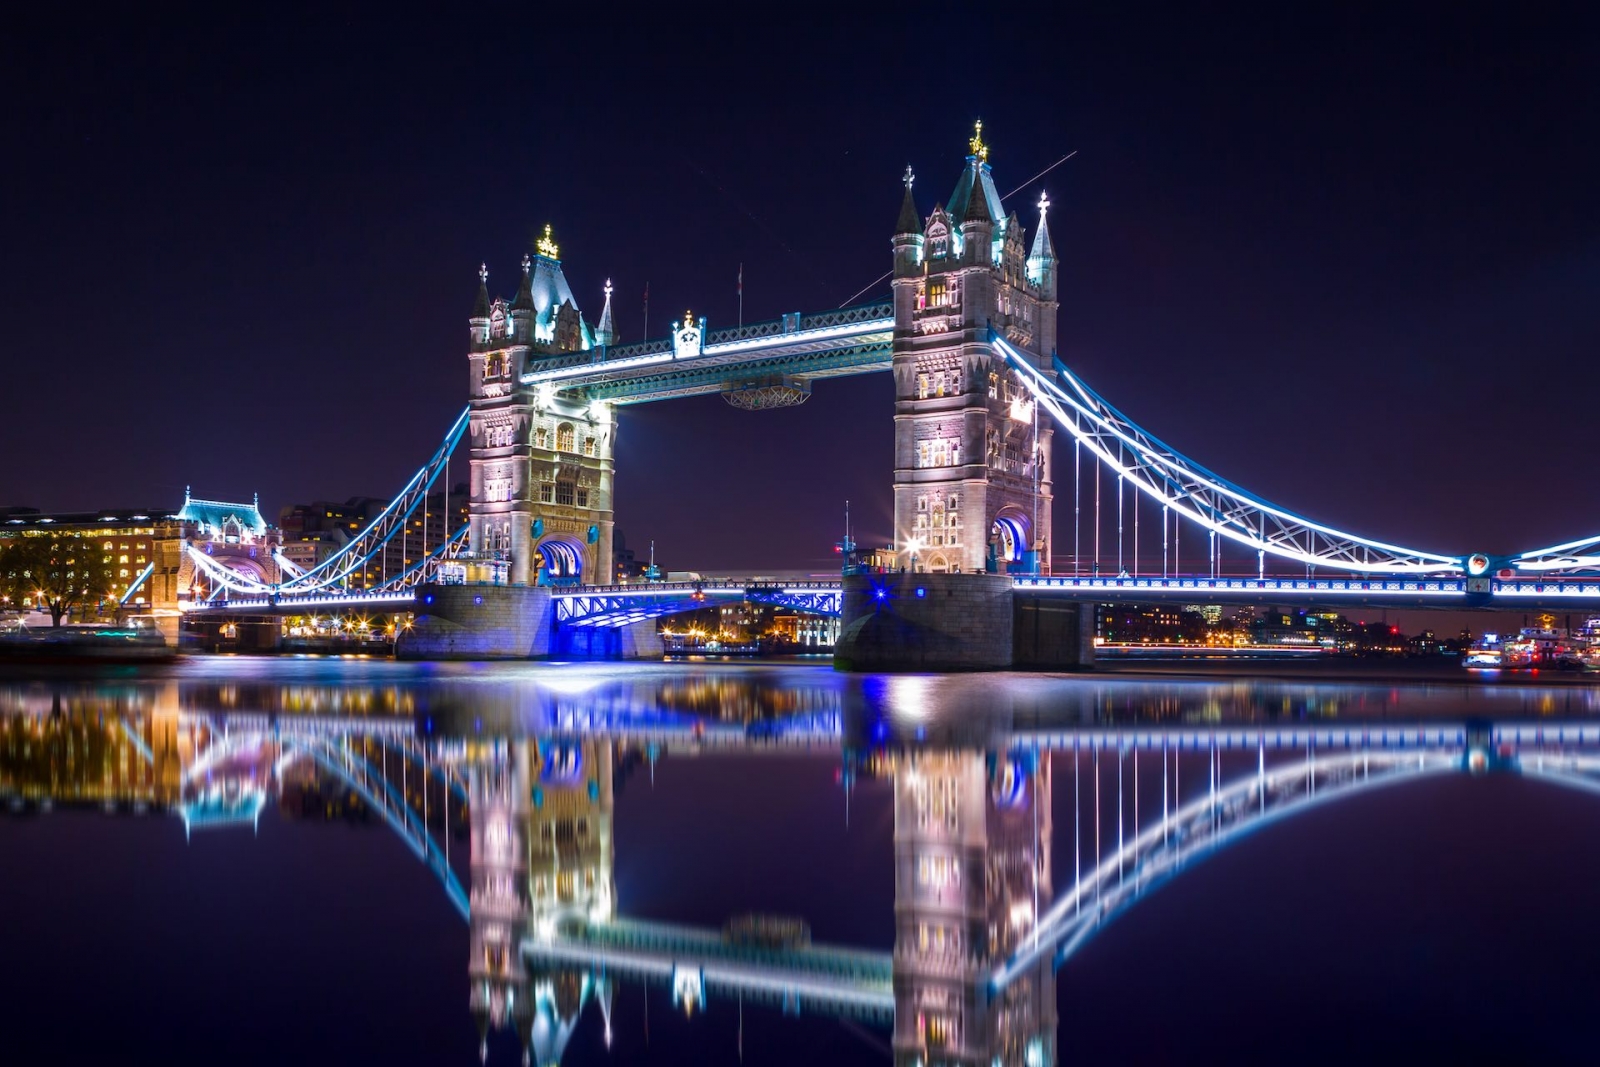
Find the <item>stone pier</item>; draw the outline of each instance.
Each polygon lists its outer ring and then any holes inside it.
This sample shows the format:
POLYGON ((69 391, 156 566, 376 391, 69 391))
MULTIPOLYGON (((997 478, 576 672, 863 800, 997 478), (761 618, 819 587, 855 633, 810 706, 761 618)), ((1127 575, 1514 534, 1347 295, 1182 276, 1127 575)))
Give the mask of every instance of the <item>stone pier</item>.
POLYGON ((425 585, 418 590, 416 618, 410 631, 402 633, 396 647, 396 658, 414 660, 579 659, 649 659, 662 657, 664 650, 654 619, 615 628, 602 627, 562 629, 556 621, 550 587, 507 585, 425 585))
POLYGON ((548 587, 497 585, 427 585, 417 589, 417 615, 410 631, 401 634, 396 647, 396 658, 418 660, 475 660, 544 658, 550 654, 555 619, 548 587))
POLYGON ((1019 669, 1085 669, 1093 667, 1093 605, 1018 594, 1012 579, 1006 575, 899 572, 845 576, 843 587, 841 630, 835 653, 835 668, 848 671, 969 671, 1019 669))

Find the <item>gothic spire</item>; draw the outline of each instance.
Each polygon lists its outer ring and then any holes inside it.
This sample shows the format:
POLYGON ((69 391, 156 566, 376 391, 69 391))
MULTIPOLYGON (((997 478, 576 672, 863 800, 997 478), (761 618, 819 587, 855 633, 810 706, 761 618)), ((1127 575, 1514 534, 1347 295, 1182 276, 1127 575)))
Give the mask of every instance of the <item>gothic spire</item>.
POLYGON ((1029 256, 1030 262, 1045 265, 1053 264, 1056 260, 1048 228, 1046 215, 1050 203, 1047 193, 1042 193, 1038 204, 1039 210, 1039 224, 1029 256))
POLYGON ((531 257, 525 253, 522 260, 522 276, 519 288, 511 306, 511 310, 533 310, 534 306, 532 294, 530 271, 531 265, 531 257))
POLYGON ((617 336, 614 324, 611 299, 613 291, 612 282, 608 278, 604 286, 605 302, 595 333, 595 343, 604 346, 609 346, 617 343, 617 336))
POLYGON ((908 163, 903 178, 905 190, 895 234, 918 234, 922 232, 923 224, 916 209, 912 190, 914 175, 911 167, 908 163))
POLYGON ((487 288, 488 271, 485 263, 481 265, 479 273, 480 281, 480 286, 472 313, 472 319, 488 319, 490 311, 490 303, 487 288))

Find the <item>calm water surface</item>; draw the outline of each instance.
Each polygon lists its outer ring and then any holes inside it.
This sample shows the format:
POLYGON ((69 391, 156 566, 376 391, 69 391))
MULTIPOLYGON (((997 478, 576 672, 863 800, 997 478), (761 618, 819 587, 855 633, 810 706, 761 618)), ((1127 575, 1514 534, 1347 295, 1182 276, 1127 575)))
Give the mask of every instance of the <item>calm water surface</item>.
MULTIPOLYGON (((618 981, 607 992, 557 974, 546 986, 561 1033, 518 1034, 518 1003, 486 976, 497 964, 484 917, 471 927, 452 900, 451 879, 469 893, 491 846, 462 799, 523 758, 535 807, 574 814, 580 827, 517 877, 639 919, 719 929, 731 915, 759 913, 804 917, 815 942, 889 951, 896 941, 894 769, 936 753, 994 768, 1018 733, 1132 724, 1447 722, 1471 718, 1560 722, 1600 718, 1600 687, 1564 678, 1470 679, 1450 670, 1250 666, 1254 677, 1150 669, 1094 676, 841 677, 822 665, 402 665, 384 661, 210 658, 164 670, 0 677, 0 893, 5 965, 0 971, 3 1063, 341 1063, 519 1064, 525 1042, 566 1064, 890 1064, 890 1031, 880 1026, 716 998, 687 1014, 668 989, 618 981), (396 828, 381 813, 384 795, 409 800, 396 828)), ((1591 1062, 1590 1012, 1600 993, 1594 887, 1600 883, 1600 799, 1511 775, 1455 775, 1374 791, 1273 826, 1191 868, 1090 941, 1055 980, 1060 1063, 1351 1062, 1591 1062)), ((1186 801, 1207 788, 1208 755, 1141 762, 1063 752, 1044 755, 1045 845, 1058 895, 1094 860, 1097 796, 1100 848, 1160 811, 1164 786, 1186 801)), ((1219 757, 1224 774, 1250 773, 1255 753, 1219 757)))

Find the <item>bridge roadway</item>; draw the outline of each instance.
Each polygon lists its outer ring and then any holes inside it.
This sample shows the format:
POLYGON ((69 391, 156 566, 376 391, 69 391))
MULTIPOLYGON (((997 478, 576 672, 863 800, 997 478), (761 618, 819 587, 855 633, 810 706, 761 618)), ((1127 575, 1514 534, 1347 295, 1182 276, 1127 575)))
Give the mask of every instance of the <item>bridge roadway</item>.
POLYGON ((607 922, 582 924, 568 931, 549 930, 526 937, 521 948, 529 968, 577 967, 641 981, 671 984, 675 1003, 688 997, 702 1007, 708 994, 739 997, 776 1006, 791 1014, 803 1011, 843 1015, 887 1025, 893 1022, 894 1004, 892 955, 833 946, 807 945, 781 948, 752 945, 726 939, 719 931, 618 919, 607 922))
MULTIPOLYGON (((1600 578, 1487 579, 1488 593, 1470 590, 1470 579, 1455 577, 1392 577, 1360 575, 1320 578, 1180 576, 1176 577, 1022 576, 1014 578, 1019 592, 1096 602, 1215 601, 1289 605, 1358 603, 1392 607, 1425 607, 1449 610, 1583 610, 1600 607, 1600 578)), ((841 582, 823 579, 779 581, 759 576, 710 578, 706 580, 552 588, 557 621, 573 627, 616 627, 706 607, 710 601, 748 600, 780 605, 798 611, 837 616, 840 611, 841 582)), ((415 610, 417 596, 412 589, 386 592, 238 598, 188 606, 192 615, 278 615, 346 611, 395 612, 415 610)))

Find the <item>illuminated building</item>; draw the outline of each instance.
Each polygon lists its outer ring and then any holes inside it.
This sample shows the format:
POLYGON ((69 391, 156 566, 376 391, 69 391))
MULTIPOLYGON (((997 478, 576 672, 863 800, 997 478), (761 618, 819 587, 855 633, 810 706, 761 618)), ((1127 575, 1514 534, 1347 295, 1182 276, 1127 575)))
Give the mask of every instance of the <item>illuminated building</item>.
POLYGON ((900 566, 931 571, 983 572, 990 555, 1020 571, 1034 548, 1049 559, 1051 522, 1050 419, 1039 420, 1028 390, 988 345, 991 327, 1048 371, 1055 347, 1056 261, 1044 217, 1048 200, 1039 201, 1040 222, 1029 251, 1018 215, 1005 213, 992 178, 980 122, 965 167, 949 200, 924 218, 916 209, 910 167, 893 244, 895 424, 895 532, 900 566))
POLYGON ((489 298, 486 267, 480 271, 480 288, 469 324, 470 465, 470 550, 463 556, 466 580, 535 584, 607 583, 612 579, 614 419, 609 404, 589 403, 522 385, 520 376, 541 362, 615 343, 608 285, 599 327, 591 328, 584 320, 561 269, 559 251, 548 225, 532 256, 524 256, 519 288, 511 301, 489 298))
POLYGON ((107 572, 109 595, 127 614, 146 617, 174 638, 180 605, 217 593, 230 573, 258 581, 277 582, 280 568, 274 556, 278 543, 277 533, 263 520, 257 505, 198 499, 187 493, 180 509, 142 509, 53 514, 22 508, 0 510, 0 543, 12 538, 43 537, 80 546, 87 556, 107 572), (195 555, 205 556, 205 563, 197 562, 195 555))

